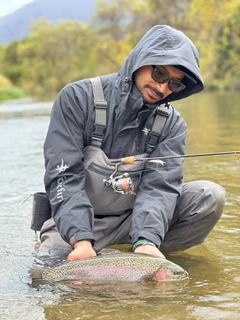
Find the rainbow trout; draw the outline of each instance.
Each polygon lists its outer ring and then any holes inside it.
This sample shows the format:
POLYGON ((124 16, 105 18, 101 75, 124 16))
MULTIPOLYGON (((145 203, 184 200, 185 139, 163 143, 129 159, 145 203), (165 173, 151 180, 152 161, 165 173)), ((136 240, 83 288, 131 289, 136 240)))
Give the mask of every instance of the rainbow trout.
POLYGON ((46 268, 41 270, 41 274, 32 278, 40 278, 46 281, 80 280, 104 280, 127 281, 129 282, 149 280, 156 281, 166 281, 183 280, 188 278, 188 273, 183 268, 168 260, 161 258, 147 255, 132 253, 117 253, 111 254, 99 255, 95 257, 73 261, 69 261, 60 266, 53 268, 46 268))

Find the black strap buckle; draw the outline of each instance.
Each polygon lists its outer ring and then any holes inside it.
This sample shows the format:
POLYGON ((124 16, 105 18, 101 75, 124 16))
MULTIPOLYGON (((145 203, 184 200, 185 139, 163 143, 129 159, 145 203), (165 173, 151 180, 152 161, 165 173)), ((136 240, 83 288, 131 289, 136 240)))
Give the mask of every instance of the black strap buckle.
POLYGON ((169 103, 164 103, 166 104, 162 104, 157 107, 157 114, 167 117, 170 115, 169 103))

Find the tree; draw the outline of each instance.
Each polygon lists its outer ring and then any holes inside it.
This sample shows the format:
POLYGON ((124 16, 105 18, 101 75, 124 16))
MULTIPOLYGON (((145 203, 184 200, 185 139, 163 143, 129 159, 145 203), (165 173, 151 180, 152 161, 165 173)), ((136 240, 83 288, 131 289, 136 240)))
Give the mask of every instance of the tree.
MULTIPOLYGON (((140 39, 150 28, 157 24, 168 24, 174 27, 179 27, 183 18, 183 17, 189 6, 189 0, 181 1, 171 0, 171 7, 167 1, 161 0, 97 0, 97 8, 91 24, 97 35, 99 40, 95 45, 95 50, 98 61, 104 63, 105 70, 109 70, 111 72, 119 70, 125 58, 140 39)), ((101 67, 99 70, 101 75, 102 72, 101 67)))
POLYGON ((94 36, 88 26, 80 22, 72 21, 62 22, 54 26, 44 19, 41 19, 32 25, 32 34, 26 38, 22 42, 19 49, 19 55, 25 71, 22 76, 22 86, 28 90, 39 93, 49 91, 58 91, 69 82, 88 76, 89 57, 89 53, 94 40, 94 36))
POLYGON ((18 85, 20 83, 23 69, 23 67, 19 58, 19 48, 20 42, 15 41, 6 46, 2 47, 1 54, 1 73, 11 80, 11 82, 18 85))
POLYGON ((192 0, 190 9, 188 13, 188 17, 187 22, 189 26, 189 34, 196 44, 200 52, 202 71, 204 75, 205 82, 209 88, 218 88, 223 89, 230 88, 235 89, 240 88, 240 63, 239 59, 240 49, 240 22, 239 18, 240 14, 240 0, 211 0, 207 1, 201 0, 192 0))
POLYGON ((171 5, 166 0, 131 0, 133 1, 125 0, 97 0, 97 8, 92 23, 96 28, 98 33, 102 36, 103 34, 108 35, 108 37, 115 41, 124 40, 132 40, 131 44, 135 45, 143 35, 145 33, 153 26, 159 24, 166 24, 179 29, 183 24, 185 14, 189 8, 190 0, 185 0, 181 1, 175 0, 171 0, 171 5))

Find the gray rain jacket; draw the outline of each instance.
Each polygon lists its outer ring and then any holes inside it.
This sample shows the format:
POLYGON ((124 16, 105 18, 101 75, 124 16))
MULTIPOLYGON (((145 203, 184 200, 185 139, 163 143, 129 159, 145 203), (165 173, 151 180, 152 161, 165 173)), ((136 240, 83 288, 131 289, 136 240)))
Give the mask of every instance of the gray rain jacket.
MULTIPOLYGON (((44 180, 46 189, 51 202, 53 217, 63 239, 69 243, 71 238, 75 236, 77 241, 89 239, 94 243, 94 211, 84 188, 85 184, 83 151, 85 147, 89 145, 94 128, 95 112, 92 88, 89 78, 69 84, 63 88, 56 100, 53 107, 49 128, 44 146, 45 162, 46 171, 44 180)), ((194 45, 183 33, 168 26, 156 26, 148 31, 125 60, 119 73, 102 76, 101 79, 105 98, 107 102, 107 126, 102 148, 109 158, 117 158, 146 152, 147 137, 145 128, 150 128, 153 122, 155 105, 146 104, 132 80, 134 71, 145 65, 170 65, 175 66, 191 75, 196 80, 195 84, 186 80, 186 88, 178 93, 173 93, 160 103, 185 98, 203 90, 203 83, 199 68, 199 62, 198 53, 194 45)), ((133 211, 130 236, 133 243, 142 237, 150 240, 160 246, 172 220, 175 208, 182 191, 182 161, 177 159, 154 171, 147 171, 143 174, 133 211)), ((150 157, 167 156, 184 154, 187 128, 183 119, 174 107, 170 107, 170 113, 156 147, 151 152, 150 157)))

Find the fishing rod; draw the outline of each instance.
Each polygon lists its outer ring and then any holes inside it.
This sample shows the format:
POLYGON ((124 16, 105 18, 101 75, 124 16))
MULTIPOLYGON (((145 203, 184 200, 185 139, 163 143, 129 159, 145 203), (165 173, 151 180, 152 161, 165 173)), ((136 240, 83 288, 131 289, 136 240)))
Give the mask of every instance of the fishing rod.
POLYGON ((161 164, 163 167, 165 163, 163 160, 179 158, 190 158, 197 157, 216 156, 229 155, 240 154, 240 151, 229 151, 225 152, 205 153, 196 154, 176 155, 160 157, 146 158, 136 158, 133 156, 122 158, 109 160, 115 165, 115 169, 112 173, 108 178, 103 180, 105 188, 111 188, 114 192, 122 194, 126 194, 137 195, 134 191, 134 184, 128 172, 122 173, 124 174, 117 175, 118 169, 120 165, 129 164, 133 164, 138 161, 147 163, 154 163, 161 164))
POLYGON ((131 156, 123 158, 115 159, 111 160, 112 163, 127 164, 133 164, 137 161, 150 162, 154 162, 164 164, 164 160, 179 158, 188 158, 197 157, 216 156, 229 155, 240 154, 240 151, 228 151, 224 152, 206 153, 193 154, 181 155, 166 156, 162 157, 144 158, 136 158, 133 156, 131 156))

